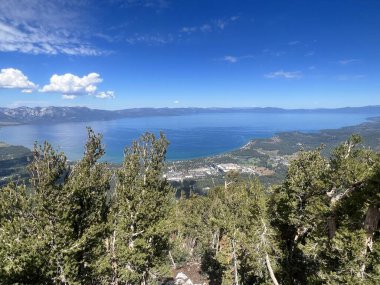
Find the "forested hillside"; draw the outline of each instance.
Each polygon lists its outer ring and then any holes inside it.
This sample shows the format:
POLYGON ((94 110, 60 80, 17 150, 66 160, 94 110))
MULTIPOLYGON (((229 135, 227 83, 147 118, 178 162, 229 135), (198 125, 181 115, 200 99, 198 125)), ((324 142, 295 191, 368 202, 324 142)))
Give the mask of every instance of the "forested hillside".
POLYGON ((31 151, 27 148, 22 146, 14 146, 10 145, 0 142, 0 186, 8 183, 11 179, 15 180, 26 179, 28 175, 25 167, 29 164, 32 159, 32 155, 31 151))
POLYGON ((322 148, 300 152, 290 165, 285 180, 276 186, 264 188, 257 179, 242 179, 238 173, 231 172, 226 175, 224 185, 212 188, 207 195, 175 198, 175 191, 163 176, 165 158, 168 142, 162 134, 158 138, 148 133, 125 149, 123 165, 115 171, 99 160, 105 153, 100 136, 89 129, 83 158, 74 165, 69 165, 64 154, 56 152, 48 143, 34 146, 32 163, 28 166, 31 182, 27 185, 12 183, 0 188, 0 284, 174 284, 173 274, 190 267, 208 284, 380 284, 380 233, 378 228, 380 217, 380 154, 361 145, 361 138, 355 134, 331 152, 329 157, 322 155, 322 148))

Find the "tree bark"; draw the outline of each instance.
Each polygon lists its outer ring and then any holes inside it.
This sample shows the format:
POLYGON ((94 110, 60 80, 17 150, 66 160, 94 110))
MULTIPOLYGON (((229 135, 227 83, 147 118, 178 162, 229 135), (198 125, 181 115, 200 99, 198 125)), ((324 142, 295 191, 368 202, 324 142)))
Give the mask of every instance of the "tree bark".
POLYGON ((114 285, 118 285, 118 264, 116 258, 115 244, 116 242, 116 231, 113 231, 113 233, 111 239, 111 263, 113 272, 112 280, 112 284, 114 285))
POLYGON ((169 256, 172 263, 173 268, 176 269, 176 264, 173 258, 170 249, 169 251, 169 256))
POLYGON ((265 258, 267 267, 271 278, 273 283, 276 285, 280 285, 279 284, 276 278, 274 273, 270 262, 269 256, 266 252, 266 254, 265 258))
POLYGON ((234 238, 232 241, 233 251, 234 267, 234 275, 235 283, 233 284, 238 285, 239 285, 238 268, 238 263, 236 253, 236 243, 234 238))
POLYGON ((334 238, 337 228, 336 230, 336 219, 335 215, 331 215, 328 219, 327 221, 328 229, 328 235, 330 240, 334 238))
MULTIPOLYGON (((272 281, 275 285, 279 285, 279 284, 276 278, 272 268, 268 253, 265 250, 265 259, 267 267, 268 270, 272 281)), ((267 228, 265 223, 263 219, 261 220, 264 228, 263 234, 262 232, 261 236, 261 240, 265 247, 266 241, 266 237, 265 237, 267 232, 267 228)))

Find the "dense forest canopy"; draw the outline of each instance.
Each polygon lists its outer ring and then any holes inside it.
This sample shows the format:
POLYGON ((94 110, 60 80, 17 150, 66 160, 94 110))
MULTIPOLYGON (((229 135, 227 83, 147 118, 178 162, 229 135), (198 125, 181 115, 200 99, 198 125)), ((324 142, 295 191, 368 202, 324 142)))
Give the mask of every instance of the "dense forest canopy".
POLYGON ((33 160, 29 167, 30 181, 26 184, 13 182, 0 189, 0 284, 170 284, 174 270, 195 263, 210 284, 380 284, 380 247, 378 226, 380 218, 380 154, 363 147, 359 136, 353 135, 326 157, 321 154, 322 147, 311 151, 301 151, 291 163, 285 180, 277 186, 265 188, 255 179, 242 179, 238 173, 232 172, 225 176, 225 183, 210 190, 207 195, 175 198, 175 191, 163 176, 168 141, 163 134, 158 137, 148 133, 125 149, 123 165, 115 172, 106 163, 98 161, 105 153, 100 136, 89 129, 83 158, 74 165, 68 163, 65 154, 56 152, 48 143, 34 146, 33 160))

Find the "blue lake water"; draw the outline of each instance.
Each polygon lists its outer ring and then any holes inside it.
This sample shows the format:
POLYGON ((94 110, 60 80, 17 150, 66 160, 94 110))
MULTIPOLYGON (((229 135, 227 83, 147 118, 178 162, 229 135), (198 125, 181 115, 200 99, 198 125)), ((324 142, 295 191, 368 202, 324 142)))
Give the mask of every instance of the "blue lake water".
POLYGON ((83 153, 83 146, 86 140, 86 126, 91 126, 95 131, 103 134, 103 140, 106 147, 106 153, 105 160, 112 162, 121 162, 123 158, 123 149, 142 134, 147 131, 157 133, 162 130, 170 142, 167 159, 172 160, 181 160, 218 154, 238 148, 244 145, 250 140, 256 138, 265 138, 270 137, 279 132, 288 131, 314 132, 323 129, 334 129, 346 126, 357 125, 375 114, 309 113, 268 113, 264 114, 252 113, 229 113, 213 114, 203 114, 180 116, 133 118, 128 118, 110 121, 105 121, 35 125, 26 125, 12 126, 0 128, 0 140, 12 144, 25 146, 31 148, 36 140, 41 143, 46 139, 56 148, 65 152, 70 160, 77 160, 83 153))

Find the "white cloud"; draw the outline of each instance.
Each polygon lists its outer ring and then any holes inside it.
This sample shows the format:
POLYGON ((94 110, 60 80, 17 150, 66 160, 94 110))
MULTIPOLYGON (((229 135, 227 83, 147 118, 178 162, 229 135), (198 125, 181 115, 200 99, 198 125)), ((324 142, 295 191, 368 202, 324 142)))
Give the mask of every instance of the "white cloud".
POLYGON ((185 33, 190 34, 196 32, 198 29, 198 27, 183 27, 181 30, 182 33, 185 33))
POLYGON ((192 34, 196 32, 211 33, 209 32, 218 31, 222 31, 231 23, 239 20, 240 16, 232 16, 232 17, 225 19, 216 19, 203 24, 204 25, 194 26, 186 26, 180 29, 180 33, 188 34, 192 34))
POLYGON ((177 100, 176 100, 172 103, 177 104, 181 103, 177 100))
POLYGON ((228 25, 228 21, 220 19, 213 21, 215 27, 221 30, 225 30, 223 29, 228 25))
POLYGON ((226 56, 222 59, 225 61, 232 63, 236 63, 238 60, 238 58, 234 56, 226 56))
POLYGON ((272 72, 268 74, 265 75, 266 78, 277 78, 294 79, 300 79, 302 76, 302 72, 300 71, 294 71, 290 72, 281 70, 280 71, 272 72))
POLYGON ((69 98, 67 96, 78 95, 92 95, 96 92, 98 84, 102 82, 102 79, 99 74, 95 73, 89 73, 88 75, 81 77, 69 73, 61 75, 54 74, 50 79, 50 84, 44 86, 40 91, 43 92, 49 92, 60 93, 66 96, 65 100, 69 98))
POLYGON ((27 79, 29 78, 23 74, 20 70, 12 68, 4 68, 6 69, 1 69, 0 76, 0 88, 2 88, 23 89, 22 92, 26 93, 30 93, 34 90, 33 89, 37 88, 37 85, 27 79))
POLYGON ((43 86, 44 87, 38 91, 43 92, 48 92, 57 93, 61 94, 63 99, 74 99, 78 96, 87 95, 95 96, 96 98, 107 99, 111 98, 115 98, 114 91, 107 91, 97 92, 98 86, 103 80, 98 73, 90 73, 82 77, 68 73, 65 74, 61 75, 54 74, 50 79, 50 84, 43 86))
POLYGON ((73 95, 64 95, 66 94, 62 95, 62 99, 71 100, 75 99, 77 96, 73 95))
POLYGON ((152 8, 161 9, 167 8, 169 5, 167 0, 113 0, 113 2, 119 4, 119 6, 123 8, 138 7, 152 8))
POLYGON ((111 99, 115 98, 114 91, 102 91, 104 92, 99 92, 99 93, 94 96, 101 99, 111 99))
POLYGON ((341 60, 337 62, 342 65, 346 65, 359 62, 361 61, 358 59, 343 59, 345 60, 341 60))
POLYGON ((236 63, 241 60, 246 59, 250 59, 254 57, 251 55, 239 56, 235 56, 227 55, 220 59, 220 60, 231 63, 236 63))
POLYGON ((102 52, 93 47, 82 39, 89 34, 89 26, 85 22, 85 13, 83 13, 85 1, 76 1, 72 0, 58 1, 32 0, 0 0, 0 51, 7 52, 18 52, 32 54, 58 54, 81 55, 100 55, 102 52))
POLYGON ((0 23, 0 51, 5 52, 18 52, 30 54, 57 54, 80 55, 99 55, 103 53, 84 43, 76 42, 65 35, 58 33, 49 33, 41 30, 33 29, 30 27, 25 25, 23 29, 18 29, 4 23, 0 23))
POLYGON ((154 46, 158 46, 167 44, 173 42, 173 36, 170 34, 164 36, 160 34, 151 35, 149 34, 141 35, 143 34, 134 34, 134 35, 127 38, 126 37, 126 42, 127 42, 132 45, 141 43, 154 46))

